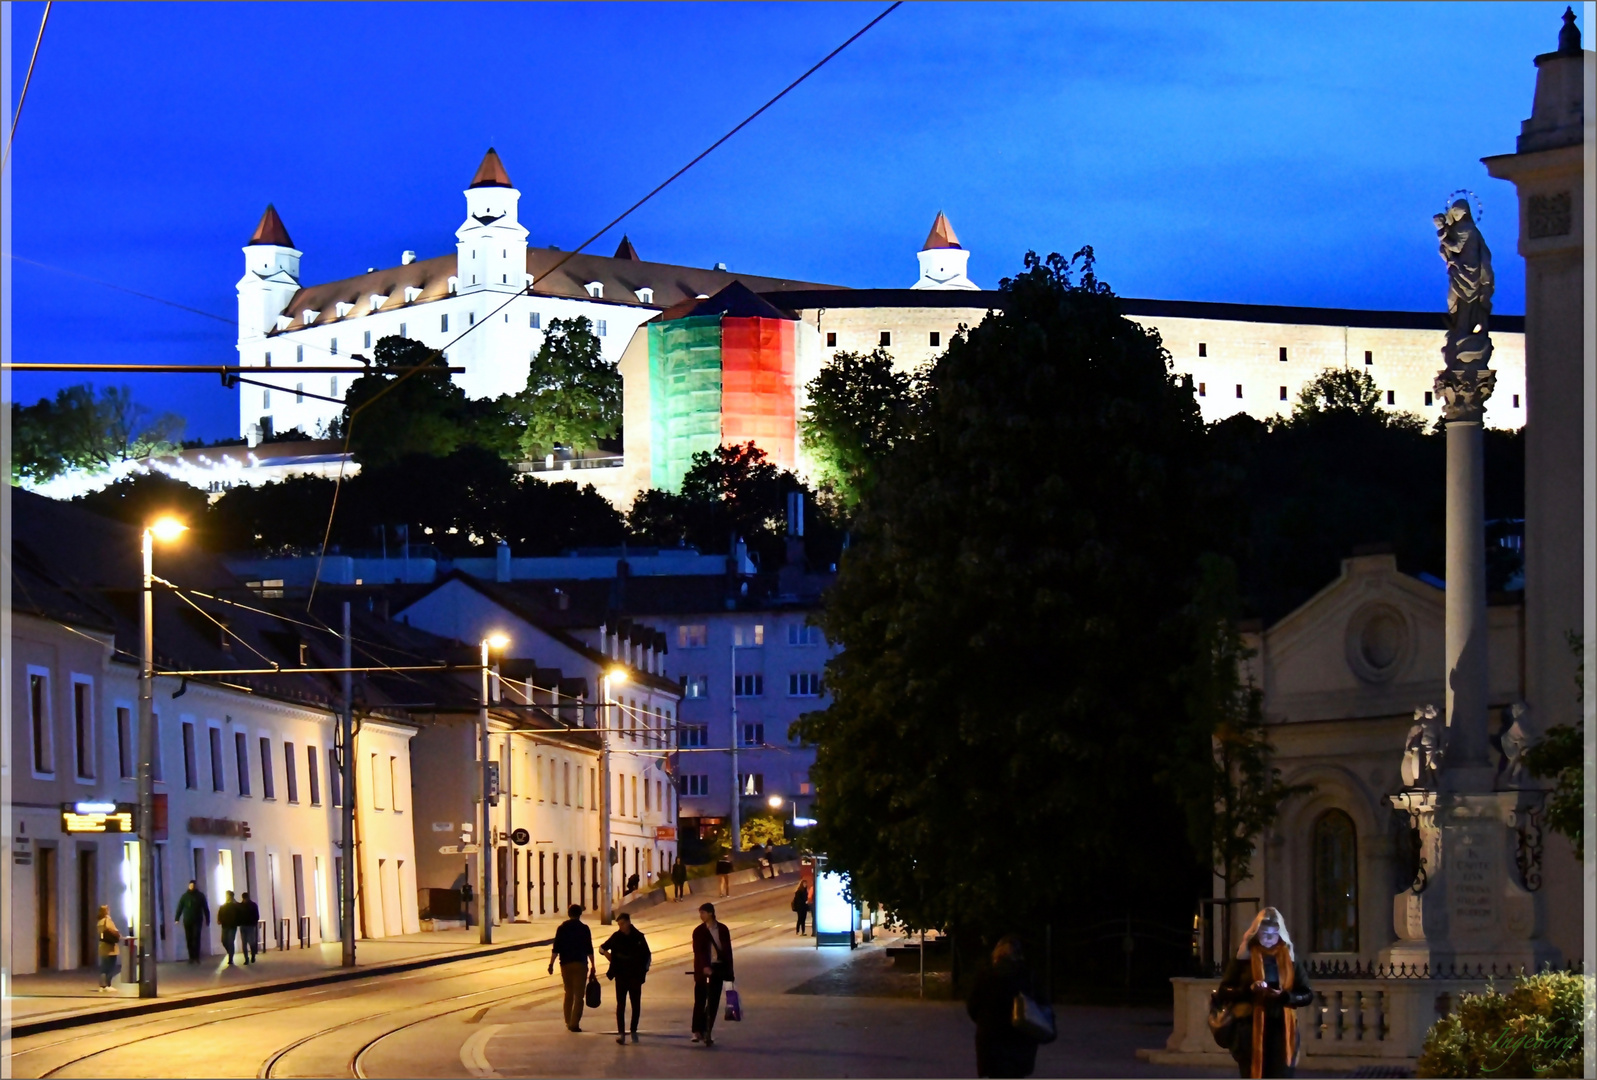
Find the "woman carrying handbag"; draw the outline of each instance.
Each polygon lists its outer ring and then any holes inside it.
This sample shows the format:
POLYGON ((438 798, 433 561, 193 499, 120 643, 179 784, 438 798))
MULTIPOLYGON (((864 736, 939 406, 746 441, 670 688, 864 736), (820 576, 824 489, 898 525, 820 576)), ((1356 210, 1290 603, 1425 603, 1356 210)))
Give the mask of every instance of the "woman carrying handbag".
POLYGON ((100 905, 96 930, 98 937, 98 955, 100 978, 99 992, 116 992, 111 984, 113 977, 121 968, 118 952, 121 940, 121 934, 112 916, 108 905, 100 905))
POLYGON ((1297 1028, 1297 1009, 1312 1003, 1313 995, 1279 911, 1271 906, 1260 910, 1244 936, 1236 957, 1230 962, 1211 1000, 1210 1025, 1218 1043, 1229 1037, 1229 1046, 1242 1078, 1293 1077, 1302 1050, 1297 1028))
POLYGON ((731 937, 728 928, 716 920, 714 904, 706 902, 699 909, 701 924, 693 931, 692 940, 694 960, 694 1005, 692 1017, 693 1042, 702 1042, 707 1047, 715 1045, 712 1034, 724 983, 734 979, 731 937))

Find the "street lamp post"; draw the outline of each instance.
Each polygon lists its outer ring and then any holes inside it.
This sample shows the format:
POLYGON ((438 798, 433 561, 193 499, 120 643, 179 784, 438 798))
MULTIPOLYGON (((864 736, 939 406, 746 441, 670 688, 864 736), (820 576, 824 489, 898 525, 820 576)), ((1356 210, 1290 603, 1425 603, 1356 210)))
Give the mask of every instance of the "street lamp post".
POLYGON ((611 860, 611 816, 612 796, 609 758, 610 724, 610 701, 612 684, 625 683, 627 675, 624 668, 613 667, 600 676, 598 705, 596 711, 596 724, 599 730, 599 765, 601 796, 600 840, 601 844, 601 885, 600 919, 603 926, 612 923, 613 870, 611 860))
POLYGON ((478 850, 481 880, 479 917, 480 927, 480 943, 492 944, 493 838, 491 828, 489 727, 488 717, 489 701, 489 668, 490 648, 503 649, 510 643, 506 635, 495 633, 483 639, 480 644, 480 662, 479 751, 481 762, 481 817, 478 850))
POLYGON ((158 996, 155 941, 159 919, 156 910, 156 881, 154 865, 154 762, 158 748, 154 730, 153 555, 154 540, 172 541, 187 528, 173 518, 162 518, 150 524, 142 533, 141 661, 139 683, 139 897, 138 961, 139 995, 142 999, 158 996))
POLYGON ((736 639, 737 631, 734 627, 734 638, 731 648, 731 669, 732 675, 731 716, 731 822, 730 843, 731 851, 735 853, 741 851, 740 834, 740 814, 741 784, 738 762, 738 748, 740 736, 737 705, 738 693, 736 661, 738 646, 736 639))

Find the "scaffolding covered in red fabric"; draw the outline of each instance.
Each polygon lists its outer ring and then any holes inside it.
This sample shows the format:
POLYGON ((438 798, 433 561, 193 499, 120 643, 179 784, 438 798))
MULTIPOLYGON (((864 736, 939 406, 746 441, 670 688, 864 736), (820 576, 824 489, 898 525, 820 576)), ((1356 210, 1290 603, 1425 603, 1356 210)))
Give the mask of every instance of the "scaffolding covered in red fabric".
POLYGON ((790 319, 762 317, 735 317, 728 315, 721 322, 721 440, 723 445, 752 441, 766 452, 771 462, 784 470, 796 467, 796 322, 790 319))

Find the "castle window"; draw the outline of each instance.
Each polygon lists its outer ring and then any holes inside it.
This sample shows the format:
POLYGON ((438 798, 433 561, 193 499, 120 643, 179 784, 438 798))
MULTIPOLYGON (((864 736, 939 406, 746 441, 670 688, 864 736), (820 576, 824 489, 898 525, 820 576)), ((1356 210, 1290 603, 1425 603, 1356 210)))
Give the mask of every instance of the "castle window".
POLYGON ((271 405, 271 397, 270 390, 263 390, 262 397, 262 407, 265 409, 270 409, 271 405))
POLYGON ((652 288, 645 287, 635 290, 638 301, 643 304, 648 304, 652 305, 654 302, 654 296, 652 288))
POLYGON ((447 287, 449 295, 455 295, 458 290, 458 277, 452 275, 447 280, 447 287))
POLYGON ((1395 405, 1395 392, 1390 390, 1386 392, 1386 403, 1389 405, 1395 405))
POLYGON ((296 404, 303 404, 304 398, 303 383, 296 383, 296 404))
POLYGON ((307 310, 302 311, 302 320, 304 325, 309 325, 316 320, 320 313, 319 311, 307 310))
POLYGON ((1235 394, 1236 398, 1241 399, 1243 396, 1243 389, 1242 384, 1235 384, 1235 394))
POLYGON ((586 284, 585 288, 589 296, 593 298, 603 298, 604 285, 598 281, 593 281, 586 284))
POLYGON ((603 319, 596 320, 596 335, 600 337, 607 336, 607 321, 603 319))
POLYGON ((440 333, 446 333, 449 331, 449 317, 447 313, 440 315, 440 333))
POLYGON ((1206 343, 1200 342, 1198 345, 1198 351, 1197 355, 1200 357, 1207 357, 1207 350, 1206 343))
POLYGON ((1344 811, 1333 809, 1322 814, 1314 823, 1312 840, 1313 860, 1313 905, 1314 951, 1319 952, 1358 952, 1358 900, 1356 832, 1351 818, 1344 811))
POLYGON ((834 332, 828 332, 826 335, 826 345, 830 348, 836 347, 837 343, 837 334, 834 332))
POLYGON ((541 329, 541 312, 534 311, 529 313, 529 328, 534 329, 541 329))
POLYGON ((468 312, 468 326, 474 326, 475 322, 475 312, 468 312))
POLYGON ((880 331, 879 340, 879 347, 887 347, 891 345, 891 331, 880 331))
POLYGON ((940 346, 940 332, 933 331, 929 333, 929 346, 936 347, 940 346))
POLYGON ((364 340, 363 347, 370 349, 372 345, 372 332, 368 330, 364 332, 364 340))
POLYGON ((1279 360, 1285 363, 1288 359, 1288 352, 1287 347, 1280 347, 1279 352, 1279 360))
POLYGON ((330 339, 329 352, 331 356, 338 356, 338 339, 335 338, 330 339))
POLYGON ((353 304, 346 302, 337 302, 335 305, 335 312, 337 316, 341 318, 347 316, 354 308, 353 304))
POLYGON ((1288 400, 1288 388, 1282 385, 1279 389, 1279 400, 1284 401, 1288 400))
POLYGON ((1367 349, 1364 353, 1364 361, 1365 365, 1373 365, 1373 352, 1367 349))
POLYGON ((1424 394, 1424 404, 1430 407, 1433 403, 1433 392, 1427 390, 1424 394))
POLYGON ((399 336, 403 337, 407 337, 407 324, 403 322, 399 324, 399 336))
POLYGON ((1520 395, 1514 394, 1512 397, 1512 407, 1516 408, 1520 408, 1520 395))
POLYGON ((330 396, 334 397, 338 397, 338 378, 336 375, 331 377, 330 384, 330 396))
POLYGON ((368 299, 370 312, 375 312, 386 302, 387 296, 376 294, 371 294, 368 299))
POLYGON ((296 363, 303 363, 304 357, 304 345, 296 345, 296 363))
POLYGON ((1206 383, 1202 382, 1198 382, 1198 396, 1202 397, 1206 396, 1206 383))
POLYGON ((264 354, 264 363, 266 367, 272 367, 272 355, 269 351, 264 354))
POLYGON ((404 290, 404 298, 407 303, 413 302, 421 296, 422 292, 421 288, 414 286, 407 286, 404 290))

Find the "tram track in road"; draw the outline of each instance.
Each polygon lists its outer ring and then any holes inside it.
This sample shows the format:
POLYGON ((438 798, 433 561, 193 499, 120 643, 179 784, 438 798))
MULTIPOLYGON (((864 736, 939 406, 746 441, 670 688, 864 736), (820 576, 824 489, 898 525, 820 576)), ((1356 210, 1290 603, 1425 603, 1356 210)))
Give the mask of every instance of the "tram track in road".
MULTIPOLYGON (((520 998, 539 996, 538 1000, 528 1001, 527 1006, 550 1003, 563 997, 563 987, 526 990, 508 995, 487 1004, 476 1002, 455 1006, 415 1019, 377 1035, 358 1048, 350 1058, 348 1074, 360 1080, 379 1080, 376 1076, 367 1070, 367 1058, 371 1051, 384 1041, 420 1026, 472 1008, 480 1008, 474 1020, 479 1020, 489 1011, 520 998)), ((787 929, 785 918, 765 920, 765 924, 749 931, 740 944, 745 949, 782 935, 787 929)), ((691 943, 670 946, 656 953, 656 957, 674 957, 678 959, 691 952, 691 943)), ((340 1029, 335 1029, 307 1037, 303 1043, 340 1029)), ((275 1075, 263 1069, 260 1075, 262 1080, 275 1075)))

